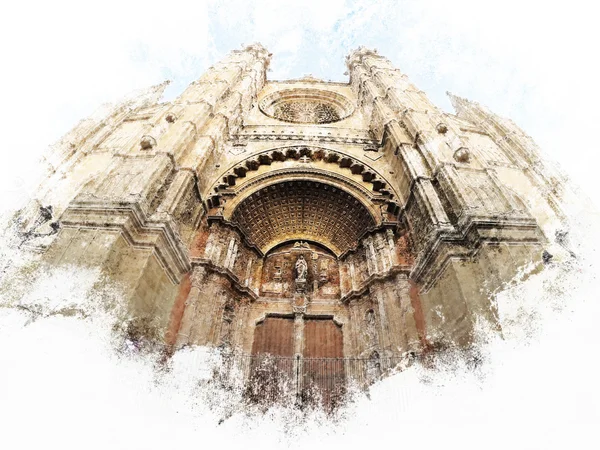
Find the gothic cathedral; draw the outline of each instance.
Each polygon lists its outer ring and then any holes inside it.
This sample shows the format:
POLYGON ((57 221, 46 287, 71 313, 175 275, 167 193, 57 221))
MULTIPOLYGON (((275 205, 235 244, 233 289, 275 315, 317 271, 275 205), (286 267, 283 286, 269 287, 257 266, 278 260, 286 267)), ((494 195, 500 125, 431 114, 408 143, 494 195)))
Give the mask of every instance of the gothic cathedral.
MULTIPOLYGON (((493 294, 527 265, 541 268, 564 218, 559 206, 560 182, 549 174, 533 141, 516 125, 474 102, 450 95, 456 114, 444 113, 383 56, 362 47, 347 55, 349 83, 326 82, 312 77, 284 81, 266 80, 271 54, 259 43, 233 52, 212 67, 172 102, 159 102, 166 83, 152 88, 80 123, 45 156, 49 174, 32 203, 21 212, 20 225, 26 248, 50 266, 96 267, 103 281, 118 287, 126 319, 138 324, 143 333, 174 350, 187 345, 209 346, 251 356, 265 354, 298 362, 370 360, 370 370, 382 370, 395 358, 418 354, 438 345, 469 346, 479 323, 499 328, 493 294)), ((343 376, 347 367, 332 371, 343 376)))

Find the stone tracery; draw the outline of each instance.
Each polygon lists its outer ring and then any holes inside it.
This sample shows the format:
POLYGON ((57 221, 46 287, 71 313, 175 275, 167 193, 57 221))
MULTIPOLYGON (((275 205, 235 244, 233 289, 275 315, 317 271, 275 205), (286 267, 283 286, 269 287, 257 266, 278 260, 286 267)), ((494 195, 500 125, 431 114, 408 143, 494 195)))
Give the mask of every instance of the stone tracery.
POLYGON ((353 110, 351 102, 341 95, 323 90, 303 88, 305 89, 283 90, 276 91, 265 97, 260 103, 260 108, 263 113, 273 118, 287 122, 305 124, 325 124, 339 121, 345 118, 351 114, 353 110))
POLYGON ((322 102, 311 100, 299 100, 297 101, 290 101, 276 105, 273 109, 273 116, 281 120, 297 123, 328 123, 340 120, 339 112, 331 105, 322 102))

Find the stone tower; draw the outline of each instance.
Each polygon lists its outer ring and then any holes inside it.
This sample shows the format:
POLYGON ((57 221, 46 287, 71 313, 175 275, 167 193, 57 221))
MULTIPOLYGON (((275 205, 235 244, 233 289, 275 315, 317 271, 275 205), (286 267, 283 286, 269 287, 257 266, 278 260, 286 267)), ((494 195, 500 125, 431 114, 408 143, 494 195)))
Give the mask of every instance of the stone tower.
POLYGON ((451 96, 457 115, 443 113, 386 58, 362 47, 348 55, 349 83, 325 82, 312 77, 286 81, 270 81, 265 78, 271 55, 258 43, 234 52, 208 70, 173 102, 159 103, 165 83, 83 121, 47 155, 48 176, 35 200, 21 214, 21 231, 27 247, 48 265, 93 267, 121 289, 121 299, 130 320, 143 323, 146 331, 174 348, 189 344, 227 347, 251 354, 270 353, 281 356, 382 358, 422 350, 439 343, 470 344, 477 320, 498 324, 491 295, 527 264, 539 264, 561 223, 556 180, 544 168, 534 143, 516 125, 465 99, 451 96))

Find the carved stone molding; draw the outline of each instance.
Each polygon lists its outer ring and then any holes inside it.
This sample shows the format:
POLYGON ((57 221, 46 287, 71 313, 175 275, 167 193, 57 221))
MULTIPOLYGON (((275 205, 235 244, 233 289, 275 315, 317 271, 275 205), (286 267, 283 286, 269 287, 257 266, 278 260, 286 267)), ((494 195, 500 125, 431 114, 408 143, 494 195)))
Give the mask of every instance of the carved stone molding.
POLYGON ((396 276, 402 276, 406 277, 410 274, 411 267, 396 265, 385 271, 371 274, 364 282, 341 297, 341 302, 346 304, 355 299, 359 299, 370 292, 370 288, 377 283, 391 279, 396 276))
POLYGON ((295 315, 299 314, 303 316, 306 314, 307 310, 307 306, 305 305, 299 305, 301 306, 294 305, 292 308, 295 315))
POLYGON ((170 221, 155 221, 147 217, 138 203, 73 201, 62 215, 61 222, 63 228, 71 228, 102 229, 119 231, 128 243, 135 248, 152 248, 173 284, 178 284, 184 274, 188 272, 191 268, 187 250, 181 241, 170 221))
POLYGON ((335 150, 310 146, 285 146, 271 149, 257 153, 231 167, 223 173, 220 180, 211 187, 210 192, 219 192, 235 186, 246 177, 248 172, 258 170, 260 166, 269 166, 274 162, 282 162, 288 160, 296 160, 301 162, 322 161, 336 165, 341 168, 346 169, 354 175, 361 175, 363 181, 371 184, 371 190, 391 199, 397 198, 396 194, 392 189, 384 176, 368 164, 349 155, 335 150))
POLYGON ((231 270, 220 266, 205 258, 191 258, 191 265, 194 267, 199 266, 204 267, 207 271, 218 274, 225 277, 230 283, 232 287, 239 293, 248 297, 253 301, 257 300, 258 296, 247 286, 241 283, 239 279, 231 270))
POLYGON ((380 143, 376 140, 370 137, 347 136, 333 135, 312 134, 304 133, 300 134, 282 133, 267 133, 263 132, 249 134, 251 133, 243 132, 240 134, 233 136, 234 139, 253 141, 295 141, 315 143, 331 143, 364 146, 362 145, 378 146, 380 143))
MULTIPOLYGON (((258 189, 270 184, 274 184, 286 179, 300 179, 307 181, 319 182, 332 185, 357 197, 362 199, 366 206, 376 215, 375 211, 378 209, 375 205, 381 204, 386 202, 391 206, 397 205, 381 194, 369 191, 366 187, 352 179, 326 170, 312 167, 291 167, 289 168, 275 169, 246 182, 233 189, 224 190, 220 193, 225 197, 234 197, 233 201, 236 205, 242 201, 246 196, 258 189)), ((232 210, 231 203, 231 199, 227 207, 228 211, 232 210)), ((214 202, 211 206, 215 206, 214 202)))

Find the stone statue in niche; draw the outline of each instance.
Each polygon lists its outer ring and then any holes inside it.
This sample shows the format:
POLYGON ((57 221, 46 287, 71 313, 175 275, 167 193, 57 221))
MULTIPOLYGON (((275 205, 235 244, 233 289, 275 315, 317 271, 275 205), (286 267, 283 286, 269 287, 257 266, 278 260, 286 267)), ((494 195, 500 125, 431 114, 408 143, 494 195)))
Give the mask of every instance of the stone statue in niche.
POLYGON ((381 217, 383 221, 387 221, 391 219, 390 216, 390 214, 388 210, 388 206, 386 205, 380 205, 380 211, 381 217))
POLYGON ((367 377, 373 382, 378 379, 381 375, 381 362, 379 354, 377 351, 373 351, 367 361, 367 377))
POLYGON ((320 264, 320 266, 319 281, 322 283, 326 283, 328 280, 328 261, 326 260, 322 260, 320 264))
POLYGON ((297 276, 296 279, 297 282, 306 282, 307 273, 308 267, 306 260, 305 260, 303 255, 300 255, 297 260, 295 265, 296 273, 297 276))
POLYGON ((305 292, 307 283, 307 276, 308 266, 306 261, 303 255, 300 255, 297 260, 295 266, 296 276, 295 283, 296 291, 300 293, 305 292))
POLYGON ((372 346, 376 345, 377 338, 376 325, 376 321, 374 311, 370 308, 365 315, 365 330, 367 337, 367 345, 372 346))
POLYGON ((220 339, 219 346, 222 348, 226 348, 230 347, 231 343, 232 335, 232 324, 235 314, 235 309, 233 303, 229 300, 227 300, 224 306, 220 334, 220 339))

